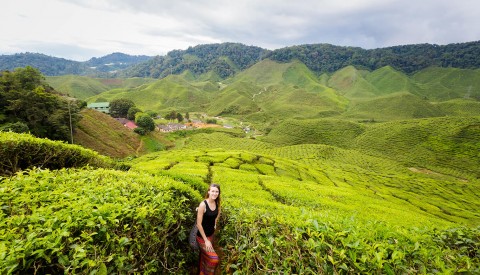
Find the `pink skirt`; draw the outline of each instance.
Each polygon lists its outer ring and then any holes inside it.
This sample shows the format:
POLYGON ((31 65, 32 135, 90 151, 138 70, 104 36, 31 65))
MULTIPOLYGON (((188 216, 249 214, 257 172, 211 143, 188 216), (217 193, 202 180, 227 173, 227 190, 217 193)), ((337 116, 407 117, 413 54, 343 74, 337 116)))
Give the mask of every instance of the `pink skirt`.
MULTIPOLYGON (((204 275, 215 274, 215 270, 219 262, 219 258, 216 252, 210 252, 206 251, 206 248, 205 243, 202 237, 196 237, 200 249, 200 253, 199 274, 204 275)), ((207 237, 209 241, 213 243, 213 237, 211 236, 212 237, 207 237)))

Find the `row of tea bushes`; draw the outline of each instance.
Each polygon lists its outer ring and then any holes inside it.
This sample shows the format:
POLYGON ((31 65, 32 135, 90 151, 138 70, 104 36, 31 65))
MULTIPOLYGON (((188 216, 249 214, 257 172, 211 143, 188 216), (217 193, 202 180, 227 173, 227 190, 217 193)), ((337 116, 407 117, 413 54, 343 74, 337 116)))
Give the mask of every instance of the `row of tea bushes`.
POLYGON ((143 274, 186 273, 190 265, 196 261, 188 246, 187 237, 189 228, 192 223, 192 211, 201 199, 200 194, 188 185, 166 176, 153 176, 143 173, 128 172, 100 169, 63 169, 54 171, 36 169, 7 178, 3 178, 0 183, 0 274, 60 274, 124 274, 139 273, 143 274))

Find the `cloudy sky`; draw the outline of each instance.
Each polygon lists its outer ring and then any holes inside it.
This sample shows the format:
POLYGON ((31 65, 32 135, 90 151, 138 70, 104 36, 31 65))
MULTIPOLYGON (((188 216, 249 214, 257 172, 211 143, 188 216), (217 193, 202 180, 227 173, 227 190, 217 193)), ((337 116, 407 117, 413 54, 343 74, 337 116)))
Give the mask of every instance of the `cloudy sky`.
POLYGON ((82 61, 116 52, 121 52, 134 55, 164 55, 173 49, 183 49, 200 44, 235 42, 272 49, 301 44, 324 43, 345 46, 357 46, 367 49, 399 45, 423 43, 446 44, 480 40, 480 1, 476 0, 279 0, 41 0, 12 0, 3 2, 0 6, 0 17, 2 21, 0 40, 0 55, 24 52, 36 52, 58 57, 82 61))

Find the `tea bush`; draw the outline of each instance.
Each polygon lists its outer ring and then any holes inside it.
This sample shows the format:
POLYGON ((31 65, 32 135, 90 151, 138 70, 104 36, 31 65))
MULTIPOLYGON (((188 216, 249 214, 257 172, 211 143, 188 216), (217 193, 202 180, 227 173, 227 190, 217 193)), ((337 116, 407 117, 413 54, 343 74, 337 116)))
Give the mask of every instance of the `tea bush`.
POLYGON ((139 273, 144 274, 180 272, 184 274, 193 260, 186 238, 190 227, 193 223, 192 214, 201 199, 200 194, 185 184, 164 176, 150 176, 144 173, 125 172, 101 169, 91 170, 62 169, 57 171, 32 170, 27 173, 21 173, 9 178, 3 178, 0 185, 0 274, 48 274, 124 274, 139 273))

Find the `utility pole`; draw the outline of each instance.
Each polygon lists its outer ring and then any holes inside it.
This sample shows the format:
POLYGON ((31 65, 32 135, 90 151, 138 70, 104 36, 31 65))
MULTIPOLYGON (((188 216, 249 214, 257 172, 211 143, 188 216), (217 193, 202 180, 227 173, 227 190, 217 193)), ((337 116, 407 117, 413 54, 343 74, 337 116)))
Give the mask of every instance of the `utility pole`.
POLYGON ((73 136, 72 119, 71 114, 71 108, 70 106, 72 101, 70 100, 68 100, 68 104, 69 118, 70 131, 71 139, 71 144, 73 144, 74 143, 73 136))

